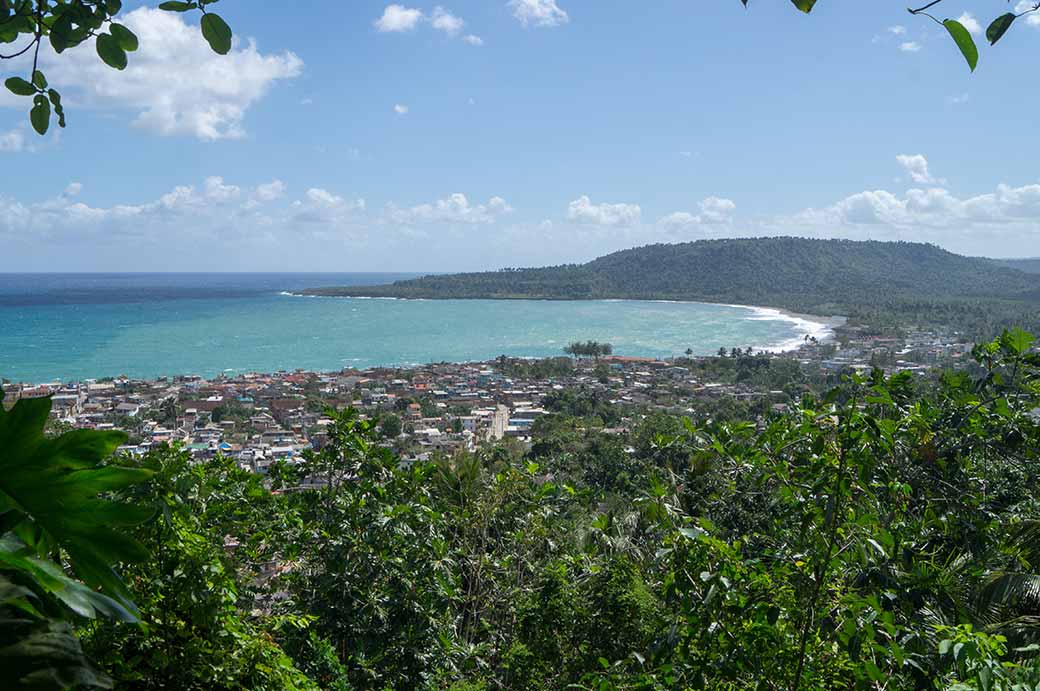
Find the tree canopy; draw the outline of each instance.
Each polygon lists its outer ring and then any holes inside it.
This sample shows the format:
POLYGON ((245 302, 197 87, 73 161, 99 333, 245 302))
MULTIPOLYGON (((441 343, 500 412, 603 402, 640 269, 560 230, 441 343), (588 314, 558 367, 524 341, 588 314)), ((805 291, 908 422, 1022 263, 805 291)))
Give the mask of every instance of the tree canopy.
POLYGON ((588 357, 596 359, 602 356, 610 356, 613 352, 613 346, 608 343, 602 343, 590 340, 585 342, 575 342, 570 344, 563 349, 566 354, 578 357, 588 357))

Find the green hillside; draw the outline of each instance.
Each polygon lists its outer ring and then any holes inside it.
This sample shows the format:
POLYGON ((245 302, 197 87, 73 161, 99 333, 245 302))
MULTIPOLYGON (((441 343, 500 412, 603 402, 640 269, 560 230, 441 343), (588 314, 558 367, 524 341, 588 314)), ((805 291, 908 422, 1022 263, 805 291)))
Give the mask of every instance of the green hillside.
POLYGON ((709 240, 678 244, 658 244, 616 252, 585 264, 423 277, 382 286, 312 289, 307 294, 412 298, 669 299, 752 304, 823 315, 844 314, 863 322, 880 325, 906 322, 953 325, 983 334, 1009 324, 1034 325, 1040 317, 1040 276, 995 264, 992 260, 961 256, 928 244, 780 238, 709 240))

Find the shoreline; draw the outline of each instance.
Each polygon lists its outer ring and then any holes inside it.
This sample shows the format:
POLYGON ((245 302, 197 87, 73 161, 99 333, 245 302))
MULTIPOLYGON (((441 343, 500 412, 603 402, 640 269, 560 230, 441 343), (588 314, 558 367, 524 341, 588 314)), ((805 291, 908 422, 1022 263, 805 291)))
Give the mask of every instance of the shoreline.
MULTIPOLYGON (((749 319, 756 320, 785 321, 799 326, 812 325, 820 328, 810 328, 806 333, 822 344, 836 338, 836 330, 848 324, 848 317, 839 315, 825 316, 797 312, 783 308, 696 300, 649 298, 564 298, 542 297, 409 297, 360 295, 341 295, 294 291, 282 291, 278 294, 288 297, 366 300, 381 300, 418 302, 431 301, 515 301, 546 302, 607 302, 685 304, 728 307, 749 310, 753 313, 749 319)), ((792 339, 773 345, 750 346, 771 354, 794 352, 807 345, 804 339, 792 339)), ((308 290, 326 290, 320 288, 308 290)))
MULTIPOLYGON (((844 326, 848 323, 848 317, 837 315, 826 317, 818 315, 810 315, 777 308, 761 307, 750 307, 761 315, 758 319, 787 321, 799 327, 812 325, 805 335, 815 339, 816 343, 825 343, 835 339, 837 330, 844 326)), ((779 354, 796 352, 810 344, 803 335, 803 339, 791 339, 777 346, 761 348, 766 353, 779 354)))

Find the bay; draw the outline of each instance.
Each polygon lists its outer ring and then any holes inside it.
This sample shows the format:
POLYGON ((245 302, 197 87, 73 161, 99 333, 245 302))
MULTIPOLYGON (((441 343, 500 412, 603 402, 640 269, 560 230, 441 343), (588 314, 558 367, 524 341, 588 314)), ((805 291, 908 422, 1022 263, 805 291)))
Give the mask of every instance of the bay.
POLYGON ((381 273, 351 274, 0 274, 0 378, 27 383, 124 375, 145 378, 182 374, 209 376, 253 371, 266 372, 301 368, 322 371, 379 366, 406 366, 431 362, 488 360, 501 355, 536 357, 560 355, 565 344, 582 339, 613 343, 615 354, 642 357, 670 357, 690 349, 700 355, 731 347, 779 350, 797 347, 808 333, 822 339, 830 333, 825 324, 765 309, 717 304, 641 301, 419 300, 300 297, 289 293, 309 287, 336 285, 373 285, 418 275, 381 273))

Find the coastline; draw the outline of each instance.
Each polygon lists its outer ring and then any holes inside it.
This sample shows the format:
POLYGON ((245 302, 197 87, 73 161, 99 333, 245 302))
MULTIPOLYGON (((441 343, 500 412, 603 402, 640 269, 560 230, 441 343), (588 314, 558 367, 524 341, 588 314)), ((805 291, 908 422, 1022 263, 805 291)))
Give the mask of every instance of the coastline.
MULTIPOLYGON (((837 330, 848 324, 848 317, 837 315, 828 317, 805 314, 777 308, 761 307, 750 307, 763 316, 756 318, 765 319, 774 319, 788 321, 799 326, 809 327, 805 334, 816 339, 816 343, 825 343, 835 339, 837 330)), ((775 353, 783 353, 796 352, 809 344, 803 339, 792 339, 777 346, 763 348, 764 352, 775 353)))

